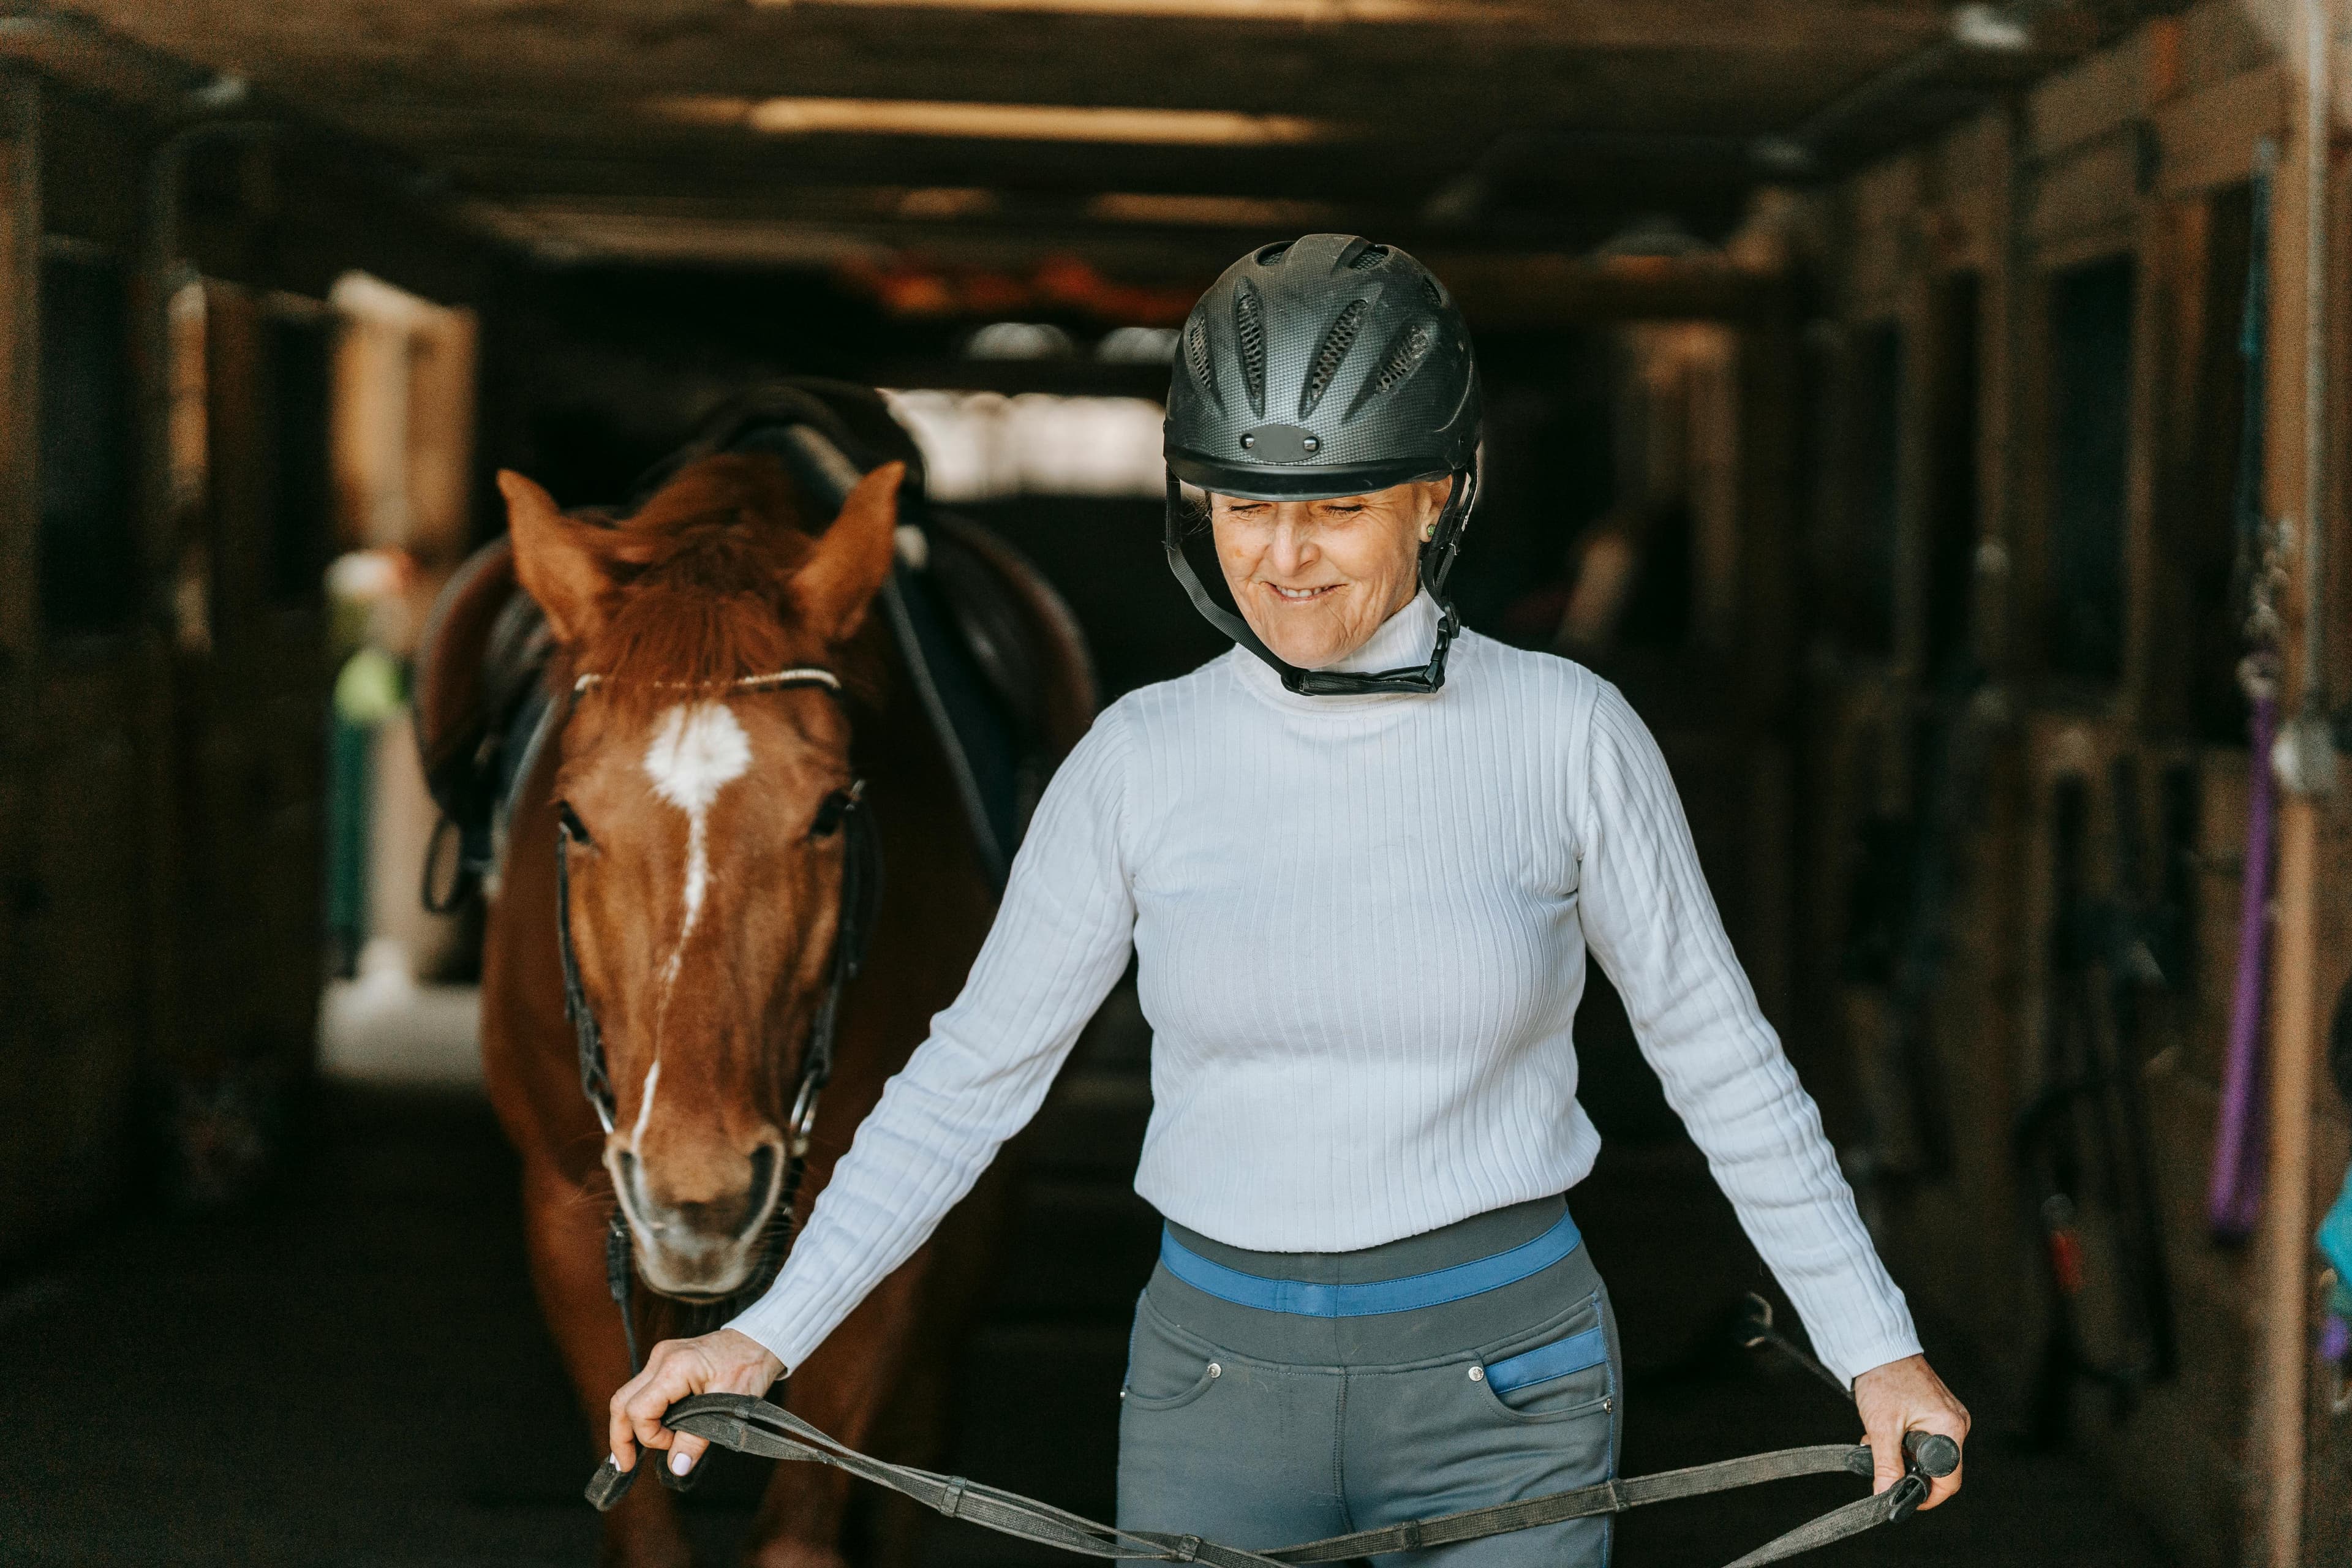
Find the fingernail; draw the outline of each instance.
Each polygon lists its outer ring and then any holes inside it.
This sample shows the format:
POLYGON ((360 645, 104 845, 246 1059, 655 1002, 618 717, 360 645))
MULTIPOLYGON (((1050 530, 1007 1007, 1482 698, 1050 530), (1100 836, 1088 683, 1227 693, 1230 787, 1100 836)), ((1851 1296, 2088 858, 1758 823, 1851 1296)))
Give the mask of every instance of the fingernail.
POLYGON ((681 1477, 687 1474, 690 1468, 692 1462, 689 1457, 682 1452, 676 1452, 670 1457, 669 1467, 673 1473, 681 1477))

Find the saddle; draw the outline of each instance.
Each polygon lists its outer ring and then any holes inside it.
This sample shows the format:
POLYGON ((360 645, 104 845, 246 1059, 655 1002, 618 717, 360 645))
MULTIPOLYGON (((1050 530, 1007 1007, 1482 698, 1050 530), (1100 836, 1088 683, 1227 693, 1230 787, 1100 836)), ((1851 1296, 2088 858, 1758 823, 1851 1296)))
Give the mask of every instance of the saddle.
MULTIPOLYGON (((1047 776, 1091 721, 1095 699, 1090 662, 1075 618, 1051 585, 1008 543, 972 521, 931 509, 924 494, 921 453, 874 390, 845 383, 797 377, 730 399, 703 421, 684 446, 638 479, 625 516, 688 463, 720 452, 763 451, 782 460, 815 514, 829 518, 863 474, 887 461, 904 461, 896 564, 877 601, 902 678, 920 702, 954 777, 975 847, 993 889, 1001 893, 1011 858, 1047 776)), ((497 877, 509 811, 560 712, 543 678, 554 646, 543 616, 518 582, 509 544, 503 537, 475 552, 439 595, 421 641, 415 683, 417 740, 427 787, 444 816, 425 868, 427 907, 451 909, 497 877)))

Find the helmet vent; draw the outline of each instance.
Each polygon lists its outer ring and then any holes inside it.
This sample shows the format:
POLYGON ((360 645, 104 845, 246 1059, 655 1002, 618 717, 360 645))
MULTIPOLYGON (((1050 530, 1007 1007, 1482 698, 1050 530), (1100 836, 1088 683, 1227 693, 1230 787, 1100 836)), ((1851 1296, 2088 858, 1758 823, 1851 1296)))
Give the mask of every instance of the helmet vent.
POLYGON ((1433 277, 1424 274, 1421 280, 1422 291, 1432 309, 1442 311, 1446 309, 1447 301, 1443 289, 1433 277))
POLYGON ((1264 416, 1266 364, 1265 339, 1263 318, 1264 307, 1258 293, 1244 279, 1237 288, 1234 304, 1235 328, 1249 402, 1255 413, 1264 416))
POLYGON ((1222 397, 1215 380, 1205 321, 1196 319, 1188 324, 1185 336, 1186 361, 1195 382, 1212 403, 1222 408, 1222 397))
POLYGON ((1411 377, 1426 361, 1439 336, 1433 323, 1418 321, 1410 324, 1397 336, 1377 371, 1366 380, 1348 412, 1351 416, 1376 396, 1384 395, 1411 377))
POLYGON ((1302 418, 1312 413, 1322 399, 1344 363, 1357 337, 1369 307, 1366 300, 1360 299, 1349 301, 1339 312, 1328 331, 1300 393, 1298 414, 1302 418))
POLYGON ((1384 245, 1370 244, 1348 263, 1350 269, 1360 271, 1370 270, 1382 265, 1390 256, 1390 247, 1384 245))
POLYGON ((1282 241, 1265 247, 1256 253, 1255 259, 1258 265, 1265 266, 1275 265, 1284 259, 1293 242, 1282 241))

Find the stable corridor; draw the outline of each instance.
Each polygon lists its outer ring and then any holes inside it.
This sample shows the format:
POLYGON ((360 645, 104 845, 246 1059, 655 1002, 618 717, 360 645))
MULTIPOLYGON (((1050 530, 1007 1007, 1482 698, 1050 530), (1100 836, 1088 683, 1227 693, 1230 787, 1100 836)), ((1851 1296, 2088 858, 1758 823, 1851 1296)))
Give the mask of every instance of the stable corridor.
MULTIPOLYGON (((570 1392, 535 1310, 525 1271, 512 1159, 482 1100, 469 1090, 342 1085, 325 1088, 298 1163, 257 1208, 231 1218, 123 1221, 13 1275, 0 1293, 0 1382, 13 1411, 29 1413, 0 1495, 0 1563, 14 1568, 481 1568, 584 1563, 595 1553, 596 1518, 578 1495, 590 1462, 570 1392)), ((1133 1030, 1109 1009, 1024 1143, 1025 1190, 961 1374, 959 1429, 946 1468, 1108 1520, 1126 1320, 1157 1245, 1152 1215, 1127 1187, 1148 1101, 1133 1030)), ((1848 1436, 1835 1396, 1791 1367, 1756 1363, 1723 1335, 1677 1331, 1730 1311, 1746 1252, 1692 1150, 1612 1151, 1571 1201, 1613 1285, 1631 1363, 1626 1474, 1848 1436), (1716 1249, 1686 1268, 1653 1241, 1664 1235, 1716 1249)), ((1985 1568, 2053 1563, 2077 1568, 2163 1568, 2171 1560, 2076 1458, 2023 1452, 2006 1436, 2002 1399, 1930 1339, 1979 1420, 1958 1504, 1805 1559, 1810 1568, 1985 1568)), ((1854 1494, 1851 1482, 1818 1478, 1627 1516, 1615 1561, 1643 1568, 1712 1568, 1854 1494)), ((723 1454, 686 1512, 704 1560, 725 1563, 748 1521, 767 1463, 723 1454)), ((919 1560, 933 1568, 1077 1562, 926 1516, 919 1560)))

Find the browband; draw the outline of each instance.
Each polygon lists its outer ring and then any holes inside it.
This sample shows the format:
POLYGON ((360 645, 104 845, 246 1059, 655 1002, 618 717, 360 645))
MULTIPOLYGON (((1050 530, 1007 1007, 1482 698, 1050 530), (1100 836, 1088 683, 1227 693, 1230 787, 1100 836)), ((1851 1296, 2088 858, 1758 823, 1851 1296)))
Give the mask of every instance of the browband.
MULTIPOLYGON (((741 689, 787 686, 822 686, 839 692, 843 683, 834 671, 819 667, 796 667, 769 673, 739 678, 724 684, 730 689, 741 689)), ((602 683, 605 678, 602 673, 589 672, 579 675, 573 684, 574 694, 583 693, 602 683)), ((656 682, 656 686, 681 689, 693 689, 695 682, 656 682)))

